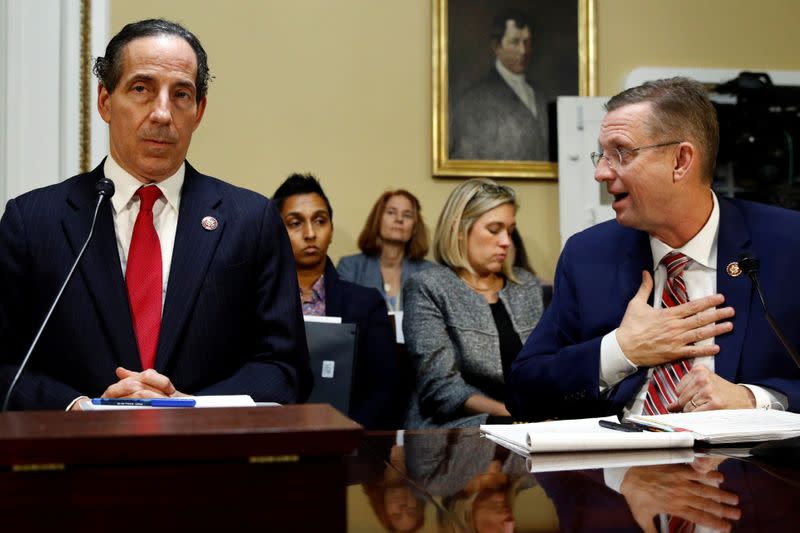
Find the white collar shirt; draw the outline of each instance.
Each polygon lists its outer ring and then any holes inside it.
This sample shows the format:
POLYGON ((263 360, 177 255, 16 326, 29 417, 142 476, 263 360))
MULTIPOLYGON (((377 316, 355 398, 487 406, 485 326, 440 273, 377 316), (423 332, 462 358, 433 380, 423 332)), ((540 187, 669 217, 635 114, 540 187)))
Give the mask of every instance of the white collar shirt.
POLYGON ((495 61, 495 66, 498 72, 503 79, 531 112, 534 118, 538 118, 538 113, 534 89, 527 82, 523 74, 517 74, 513 73, 506 68, 499 59, 495 61))
MULTIPOLYGON (((123 169, 110 155, 104 163, 104 175, 115 184, 115 193, 111 200, 117 246, 123 275, 126 271, 128 254, 131 242, 134 226, 139 210, 140 201, 136 191, 144 184, 123 169)), ((185 177, 185 163, 183 163, 175 174, 152 186, 158 187, 162 194, 156 201, 153 207, 153 223, 160 242, 162 258, 162 313, 169 278, 179 211, 181 192, 185 177)))

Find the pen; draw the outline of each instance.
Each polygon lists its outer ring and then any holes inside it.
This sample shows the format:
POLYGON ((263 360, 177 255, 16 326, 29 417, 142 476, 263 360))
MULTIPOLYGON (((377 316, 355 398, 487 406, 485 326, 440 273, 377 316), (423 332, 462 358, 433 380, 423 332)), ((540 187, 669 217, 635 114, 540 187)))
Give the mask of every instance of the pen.
POLYGON ((136 406, 159 407, 195 407, 196 403, 195 399, 191 398, 92 398, 92 404, 106 406, 136 406))
POLYGON ((625 420, 624 423, 629 423, 650 431, 674 432, 683 431, 688 431, 685 429, 663 423, 657 422, 651 419, 640 417, 636 417, 632 419, 625 420))
POLYGON ((634 424, 628 423, 618 423, 605 420, 599 420, 598 422, 601 427, 618 431, 629 432, 641 432, 645 431, 643 428, 639 427, 634 424))

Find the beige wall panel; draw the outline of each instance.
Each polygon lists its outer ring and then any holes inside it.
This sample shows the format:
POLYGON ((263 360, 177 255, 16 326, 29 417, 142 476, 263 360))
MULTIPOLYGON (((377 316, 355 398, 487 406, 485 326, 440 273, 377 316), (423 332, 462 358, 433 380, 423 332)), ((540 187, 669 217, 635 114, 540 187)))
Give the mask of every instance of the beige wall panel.
MULTIPOLYGON (((199 36, 208 51, 215 79, 211 86, 208 110, 191 148, 189 159, 201 170, 268 195, 291 171, 314 172, 321 180, 334 205, 336 230, 331 254, 334 259, 356 251, 355 240, 372 201, 386 188, 403 186, 421 197, 425 217, 432 229, 444 200, 456 181, 435 179, 430 176, 431 56, 431 6, 429 0, 170 0, 112 0, 112 32, 118 31, 125 22, 158 15, 184 23, 199 36)), ((800 69, 796 23, 800 18, 800 2, 789 0, 598 0, 598 72, 600 94, 616 93, 629 70, 641 66, 800 69)), ((533 263, 544 277, 552 277, 559 250, 557 188, 556 182, 508 181, 518 190, 521 206, 517 220, 533 263)))
POLYGON ((800 16, 800 1, 789 0, 597 0, 598 30, 598 87, 600 94, 613 94, 621 90, 626 74, 635 68, 653 66, 746 69, 800 70, 800 57, 797 53, 800 37, 797 27, 800 16))

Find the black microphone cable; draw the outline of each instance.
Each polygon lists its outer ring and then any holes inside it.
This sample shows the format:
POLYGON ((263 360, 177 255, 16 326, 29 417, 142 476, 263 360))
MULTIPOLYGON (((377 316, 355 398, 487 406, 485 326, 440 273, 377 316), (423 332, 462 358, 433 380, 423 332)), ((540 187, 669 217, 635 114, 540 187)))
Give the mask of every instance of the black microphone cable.
POLYGON ((795 348, 783 333, 774 318, 769 311, 763 294, 760 285, 758 277, 759 260, 749 253, 744 253, 739 256, 738 263, 743 272, 749 276, 757 292, 763 308, 767 321, 778 338, 794 361, 796 365, 800 368, 800 356, 795 348))
POLYGON ((92 237, 99 209, 102 203, 105 198, 110 198, 114 195, 115 189, 113 182, 105 177, 96 182, 95 189, 98 195, 98 199, 95 207, 89 234, 75 260, 47 313, 18 369, 16 374, 10 384, 2 405, 1 412, 6 412, 10 398, 14 388, 20 377, 40 337, 74 272, 92 237))

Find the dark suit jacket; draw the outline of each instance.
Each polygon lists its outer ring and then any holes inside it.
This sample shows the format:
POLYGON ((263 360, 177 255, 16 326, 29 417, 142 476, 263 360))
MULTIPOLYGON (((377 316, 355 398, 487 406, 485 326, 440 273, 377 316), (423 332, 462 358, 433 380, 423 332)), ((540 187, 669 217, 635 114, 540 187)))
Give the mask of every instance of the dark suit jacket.
MULTIPOLYGON (((295 402, 304 400, 310 390, 311 376, 291 246, 277 209, 265 197, 199 173, 187 163, 170 273, 154 370, 167 375, 179 391, 194 394, 249 394, 257 401, 295 402), (210 215, 220 223, 214 231, 204 230, 200 221, 210 215)), ((120 264, 110 203, 101 206, 93 237, 11 398, 11 409, 63 409, 79 395, 98 396, 117 379, 113 370, 118 366, 141 371, 123 274, 120 264)), ((10 200, 0 223, 0 393, 5 394, 10 380, 89 231, 96 200, 95 184, 103 175, 102 164, 93 171, 10 200)))
POLYGON ((342 317, 342 323, 354 323, 358 325, 358 342, 352 395, 349 416, 368 429, 392 429, 400 426, 405 405, 397 405, 399 372, 394 332, 388 318, 385 302, 377 290, 345 281, 340 278, 330 259, 328 258, 324 275, 326 315, 342 317))
POLYGON ((450 126, 450 138, 449 155, 451 159, 506 160, 524 161, 529 160, 549 160, 547 105, 540 91, 535 91, 537 102, 537 118, 533 115, 493 66, 486 78, 471 87, 455 105, 450 126))
MULTIPOLYGON (((647 234, 610 221, 585 230, 569 239, 559 259, 552 302, 513 365, 509 381, 508 406, 514 416, 523 419, 600 416, 620 412, 643 385, 648 369, 643 367, 613 387, 607 395, 598 393, 601 338, 619 325, 627 305, 641 284, 641 270, 653 271, 652 257, 647 234)), ((726 273, 726 266, 747 251, 760 260, 760 279, 770 310, 795 346, 800 345, 800 328, 795 327, 800 313, 800 295, 796 281, 800 255, 800 213, 753 203, 719 198, 720 210, 717 265, 717 291, 725 296, 725 305, 735 308, 733 332, 715 338, 721 350, 715 359, 715 372, 728 381, 764 386, 788 395, 790 411, 800 411, 800 372, 770 329, 750 279, 745 274, 734 278, 726 273)))

